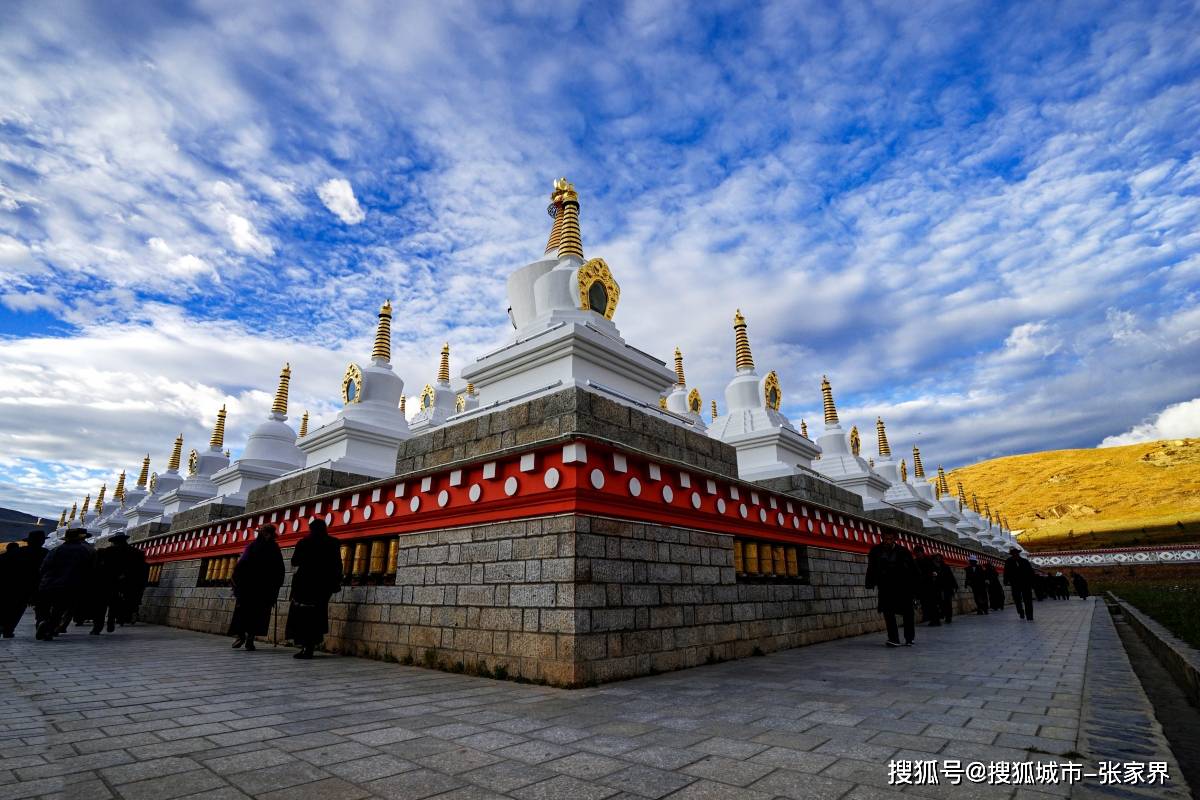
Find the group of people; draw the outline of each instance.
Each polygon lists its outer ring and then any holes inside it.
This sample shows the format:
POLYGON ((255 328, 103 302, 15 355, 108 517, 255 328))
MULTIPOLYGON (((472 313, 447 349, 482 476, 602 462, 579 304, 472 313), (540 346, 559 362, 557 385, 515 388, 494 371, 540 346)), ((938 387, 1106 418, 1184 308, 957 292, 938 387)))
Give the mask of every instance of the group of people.
MULTIPOLYGON (((915 639, 916 609, 919 605, 923 622, 931 627, 952 623, 954 600, 959 584, 953 570, 939 554, 928 555, 920 544, 911 552, 898 542, 895 532, 885 532, 880 543, 871 548, 868 558, 865 588, 878 591, 878 611, 884 615, 889 647, 912 646, 915 639), (902 643, 896 617, 902 618, 904 639, 902 643)), ((1040 575, 1017 548, 1011 548, 1002 576, 992 563, 980 564, 976 557, 970 556, 965 572, 965 584, 972 593, 977 615, 1003 610, 1005 603, 1004 585, 1010 587, 1012 600, 1021 619, 1033 622, 1033 599, 1035 594, 1041 600, 1045 580, 1055 581, 1048 576, 1040 575)), ((1086 579, 1072 572, 1077 594, 1084 598, 1088 596, 1086 579)), ((1066 577, 1061 580, 1065 598, 1066 577)))
MULTIPOLYGON (((298 659, 311 659, 328 630, 328 604, 333 594, 340 590, 342 583, 342 566, 338 542, 329 535, 324 520, 311 519, 308 534, 297 543, 291 561, 293 572, 285 636, 301 648, 294 657, 298 659)), ((233 648, 255 651, 255 637, 268 635, 271 615, 284 581, 284 561, 276 538, 277 532, 273 525, 267 524, 259 527, 255 539, 246 546, 234 567, 232 578, 235 606, 228 632, 234 639, 233 648)))
POLYGON ((1036 576, 1033 589, 1036 599, 1041 600, 1048 598, 1055 599, 1069 599, 1072 585, 1076 594, 1085 600, 1089 595, 1089 587, 1085 578, 1072 570, 1070 579, 1061 572, 1057 572, 1053 575, 1040 574, 1036 576))
POLYGON ((146 584, 148 568, 144 552, 128 544, 128 535, 121 533, 112 536, 107 547, 98 549, 86 541, 90 535, 86 529, 75 528, 66 530, 63 543, 49 551, 44 546, 46 535, 42 530, 30 531, 23 545, 11 542, 0 557, 0 611, 4 638, 14 638, 16 627, 32 603, 35 610, 35 639, 48 642, 67 632, 71 621, 81 626, 91 621, 91 634, 98 635, 103 631, 113 632, 117 626, 134 623, 146 584))

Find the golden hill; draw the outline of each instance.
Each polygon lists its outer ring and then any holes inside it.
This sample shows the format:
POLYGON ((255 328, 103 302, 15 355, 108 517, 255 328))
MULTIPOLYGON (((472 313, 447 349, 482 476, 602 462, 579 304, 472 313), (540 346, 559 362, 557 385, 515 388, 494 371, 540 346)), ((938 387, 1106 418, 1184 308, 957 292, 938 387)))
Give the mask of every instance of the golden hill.
POLYGON ((1117 546, 1200 541, 1200 438, 1161 441, 1109 448, 1050 451, 998 458, 948 472, 952 492, 956 481, 962 481, 969 500, 972 491, 1006 517, 1023 545, 1032 550, 1117 546))

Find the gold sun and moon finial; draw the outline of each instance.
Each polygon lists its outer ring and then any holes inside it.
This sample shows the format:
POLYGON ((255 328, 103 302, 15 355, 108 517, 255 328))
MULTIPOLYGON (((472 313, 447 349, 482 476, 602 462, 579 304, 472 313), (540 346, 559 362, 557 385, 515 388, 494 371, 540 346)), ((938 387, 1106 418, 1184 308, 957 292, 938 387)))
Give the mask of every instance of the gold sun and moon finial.
POLYGON ((907 482, 908 478, 908 474, 907 470, 906 459, 902 458, 900 461, 899 469, 899 473, 901 482, 907 482))
POLYGON ((220 451, 224 444, 224 440, 227 410, 225 405, 223 404, 217 415, 216 421, 210 439, 210 449, 220 451))
POLYGON ((303 438, 308 434, 309 420, 309 411, 305 410, 302 416, 299 431, 298 438, 303 438))
POLYGON ((173 472, 177 472, 180 466, 182 454, 183 439, 183 435, 181 432, 174 441, 170 458, 168 464, 168 471, 173 472))
POLYGON ((823 404, 824 422, 827 425, 839 425, 839 420, 830 382, 827 376, 823 376, 821 386, 823 404))
POLYGON ((124 470, 119 474, 115 490, 114 488, 113 498, 123 504, 125 496, 125 480, 126 474, 124 470))
POLYGON ((377 328, 371 357, 373 361, 390 363, 391 351, 391 325, 393 310, 389 299, 382 304, 379 310, 377 328))
POLYGON ((849 436, 849 442, 851 453, 856 457, 860 455, 861 445, 861 438, 857 426, 852 426, 849 436))
POLYGON ((450 348, 448 342, 443 345, 441 351, 439 365, 437 376, 437 382, 441 384, 448 385, 450 381, 450 348))
POLYGON ((891 458, 891 453, 890 446, 887 439, 885 425, 881 417, 877 417, 876 425, 877 439, 877 445, 878 453, 881 458, 891 458))
POLYGON ((747 331, 747 323, 740 309, 736 309, 733 324, 735 335, 735 365, 738 372, 754 370, 754 363, 747 331))
POLYGON ((768 373, 763 382, 763 398, 767 408, 774 411, 779 411, 782 401, 782 391, 780 382, 776 371, 773 370, 768 373))
POLYGON ((288 397, 291 374, 290 362, 285 364, 280 374, 277 388, 272 405, 271 411, 277 414, 286 415, 288 411, 288 397))
POLYGON ((924 480, 926 477, 918 446, 913 446, 913 464, 914 478, 920 480, 924 480))

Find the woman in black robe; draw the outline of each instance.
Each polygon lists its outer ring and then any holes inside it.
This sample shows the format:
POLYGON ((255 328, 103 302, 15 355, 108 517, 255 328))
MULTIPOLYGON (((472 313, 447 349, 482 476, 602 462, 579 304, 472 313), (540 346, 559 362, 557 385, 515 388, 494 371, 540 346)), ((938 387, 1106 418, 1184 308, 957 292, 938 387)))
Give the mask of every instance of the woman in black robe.
POLYGON ((1003 584, 1002 586, 999 574, 993 564, 989 562, 984 566, 984 572, 989 600, 990 610, 1002 610, 1005 604, 1003 584))
POLYGON ((244 644, 247 651, 255 651, 255 636, 268 634, 271 612, 284 579, 284 562, 276 540, 276 528, 268 524, 260 528, 254 541, 245 548, 234 569, 232 577, 233 590, 236 603, 228 633, 236 637, 232 646, 236 649, 244 644))
POLYGON ((328 605, 330 597, 341 588, 342 579, 340 549, 337 541, 328 534, 324 520, 310 519, 309 533, 297 543, 291 562, 294 569, 291 588, 291 599, 285 635, 302 648, 294 658, 311 659, 315 648, 328 631, 328 605))

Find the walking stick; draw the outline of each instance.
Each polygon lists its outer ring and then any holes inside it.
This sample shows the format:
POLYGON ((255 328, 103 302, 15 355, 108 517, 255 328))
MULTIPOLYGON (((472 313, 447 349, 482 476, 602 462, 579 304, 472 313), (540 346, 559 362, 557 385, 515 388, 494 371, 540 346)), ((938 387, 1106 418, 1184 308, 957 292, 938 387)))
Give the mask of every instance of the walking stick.
POLYGON ((273 627, 273 647, 278 647, 278 625, 277 600, 273 605, 274 626, 273 627))

